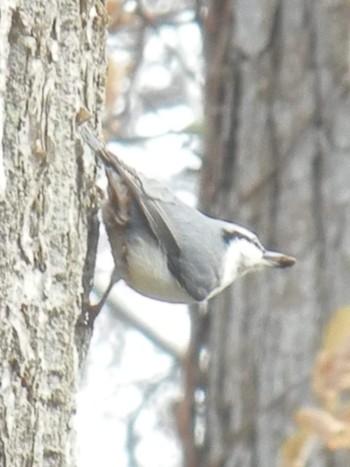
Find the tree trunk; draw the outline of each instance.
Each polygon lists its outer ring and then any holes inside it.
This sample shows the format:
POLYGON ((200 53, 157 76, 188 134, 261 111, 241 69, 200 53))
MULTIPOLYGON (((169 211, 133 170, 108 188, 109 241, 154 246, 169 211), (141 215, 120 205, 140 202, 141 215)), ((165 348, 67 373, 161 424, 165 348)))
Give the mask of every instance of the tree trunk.
POLYGON ((92 156, 85 158, 75 130, 75 115, 80 105, 101 109, 105 67, 103 56, 105 40, 105 17, 90 2, 33 0, 29 1, 1 0, 0 5, 0 131, 2 142, 0 149, 0 434, 0 466, 74 466, 74 439, 72 425, 80 363, 91 332, 78 324, 83 302, 89 291, 95 252, 96 227, 95 199, 91 193, 94 177, 94 164, 92 156))
MULTIPOLYGON (((350 235, 350 163, 349 8, 349 1, 305 0, 248 0, 210 1, 205 27, 205 47, 207 63, 206 114, 207 155, 204 163, 201 194, 204 206, 208 212, 240 223, 256 231, 265 246, 296 256, 298 262, 293 270, 273 270, 246 277, 211 304, 209 333, 196 333, 202 338, 200 348, 209 348, 210 364, 206 381, 206 433, 200 466, 278 466, 279 451, 284 440, 293 431, 293 413, 301 406, 312 402, 309 380, 325 323, 337 307, 349 303, 350 235)), ((309 466, 350 466, 350 456, 345 452, 341 456, 318 451, 309 466)))

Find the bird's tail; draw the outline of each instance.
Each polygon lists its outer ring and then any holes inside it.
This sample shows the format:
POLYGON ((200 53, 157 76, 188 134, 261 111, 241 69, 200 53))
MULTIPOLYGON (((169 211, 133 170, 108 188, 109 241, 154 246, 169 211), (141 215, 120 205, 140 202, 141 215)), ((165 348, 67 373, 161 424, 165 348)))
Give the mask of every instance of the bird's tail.
POLYGON ((143 187, 140 187, 140 177, 136 174, 135 170, 126 164, 116 155, 107 150, 106 146, 102 139, 98 137, 95 130, 89 121, 88 121, 91 117, 84 108, 78 113, 77 120, 81 135, 83 139, 102 161, 106 167, 106 168, 118 173, 136 196, 137 200, 139 197, 140 191, 143 187), (83 116, 79 115, 83 113, 83 116))
POLYGON ((80 132, 84 140, 89 146, 107 166, 111 166, 115 169, 119 169, 118 168, 117 164, 120 164, 120 160, 116 155, 112 155, 107 149, 102 139, 97 136, 89 122, 86 122, 80 125, 80 132))

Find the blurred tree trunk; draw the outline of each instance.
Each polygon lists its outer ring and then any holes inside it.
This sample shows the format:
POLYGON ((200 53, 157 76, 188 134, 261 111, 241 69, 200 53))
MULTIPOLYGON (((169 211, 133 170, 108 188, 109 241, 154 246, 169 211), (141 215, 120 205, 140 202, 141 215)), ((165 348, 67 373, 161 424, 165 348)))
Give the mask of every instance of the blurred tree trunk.
MULTIPOLYGON (((204 163, 201 193, 202 206, 210 213, 245 225, 256 231, 265 246, 297 256, 298 262, 293 270, 273 270, 243 278, 211 305, 208 332, 195 332, 198 361, 203 354, 203 349, 209 349, 210 363, 204 389, 206 394, 205 435, 199 466, 243 467, 279 465, 279 451, 284 440, 293 431, 293 413, 298 407, 312 402, 309 379, 325 322, 337 307, 350 303, 349 273, 350 267, 350 155, 349 1, 345 0, 269 0, 210 0, 204 27, 207 68, 206 104, 206 158, 204 163)), ((319 449, 308 466, 350 466, 350 456, 347 452, 333 454, 319 449)))
POLYGON ((94 177, 94 163, 83 158, 82 146, 76 142, 75 115, 81 103, 96 108, 101 107, 105 69, 103 55, 105 40, 104 19, 91 3, 66 0, 60 2, 43 0, 19 1, 2 0, 0 4, 0 131, 2 143, 0 147, 0 431, 0 466, 75 466, 72 422, 80 364, 91 332, 78 324, 84 295, 88 293, 94 259, 93 241, 96 236, 96 219, 90 195, 94 177), (102 63, 97 69, 92 63, 102 63))

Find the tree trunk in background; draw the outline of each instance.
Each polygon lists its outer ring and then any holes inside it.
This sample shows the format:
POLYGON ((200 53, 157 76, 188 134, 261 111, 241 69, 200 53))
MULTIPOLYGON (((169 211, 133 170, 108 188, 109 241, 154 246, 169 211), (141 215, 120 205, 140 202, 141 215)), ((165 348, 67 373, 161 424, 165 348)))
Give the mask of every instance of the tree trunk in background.
POLYGON ((105 41, 104 19, 90 2, 34 0, 30 1, 2 0, 0 4, 0 131, 2 142, 0 149, 0 444, 0 466, 75 466, 72 420, 75 408, 74 398, 79 376, 78 368, 90 333, 82 326, 77 326, 82 307, 83 296, 88 293, 94 259, 93 241, 96 235, 96 218, 90 193, 94 178, 94 161, 83 159, 82 146, 76 141, 75 116, 80 104, 101 108, 105 66, 103 57, 105 41), (102 66, 98 69, 93 65, 100 62, 102 66))
MULTIPOLYGON (((291 270, 273 270, 243 278, 212 304, 208 338, 201 334, 200 348, 209 348, 210 362, 207 386, 206 436, 200 465, 234 467, 279 465, 278 454, 284 440, 293 430, 293 414, 300 406, 312 403, 309 380, 325 323, 338 307, 350 303, 349 273, 350 267, 350 90, 349 57, 350 3, 346 0, 331 1, 325 0, 211 0, 205 25, 205 49, 207 62, 206 117, 207 156, 204 164, 201 193, 204 207, 210 213, 243 224, 255 231, 266 246, 296 256, 299 263, 291 270)), ((349 453, 333 454, 318 449, 309 465, 313 467, 350 465, 349 453)))

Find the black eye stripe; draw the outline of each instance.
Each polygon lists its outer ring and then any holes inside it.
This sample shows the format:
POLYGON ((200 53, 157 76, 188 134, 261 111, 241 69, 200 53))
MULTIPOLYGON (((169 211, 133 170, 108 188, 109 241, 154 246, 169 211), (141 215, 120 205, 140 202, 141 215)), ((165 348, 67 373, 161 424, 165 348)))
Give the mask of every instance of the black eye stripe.
POLYGON ((250 242, 252 242, 252 239, 238 231, 231 231, 223 230, 223 236, 224 242, 228 244, 229 243, 233 240, 240 239, 244 239, 250 242))
POLYGON ((237 231, 231 231, 223 230, 222 234, 225 244, 229 244, 231 241, 235 240, 244 239, 253 244, 263 251, 264 251, 264 249, 259 240, 255 237, 255 239, 253 236, 253 238, 241 232, 237 231))

